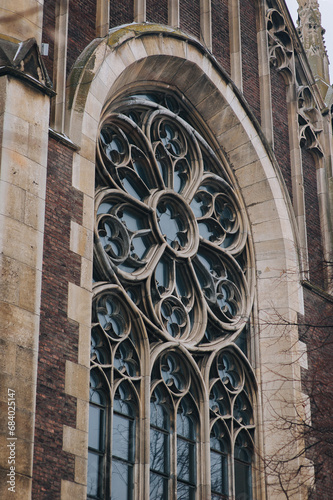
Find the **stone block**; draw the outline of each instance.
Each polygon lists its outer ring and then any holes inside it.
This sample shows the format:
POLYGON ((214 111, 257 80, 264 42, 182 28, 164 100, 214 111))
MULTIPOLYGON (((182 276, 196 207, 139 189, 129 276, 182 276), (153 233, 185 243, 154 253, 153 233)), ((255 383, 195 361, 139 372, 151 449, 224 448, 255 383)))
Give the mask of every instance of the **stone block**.
POLYGON ((0 295, 4 303, 5 302, 10 303, 18 305, 19 299, 19 294, 20 286, 19 288, 20 278, 20 270, 21 266, 16 260, 8 257, 3 254, 0 254, 0 295))
MULTIPOLYGON (((217 108, 217 113, 211 118, 207 122, 208 126, 209 126, 216 136, 219 136, 230 129, 233 129, 237 125, 238 121, 237 117, 235 116, 230 107, 230 106, 226 105, 223 109, 219 110, 217 108)), ((221 142, 222 146, 225 145, 221 142)))
MULTIPOLYGON (((94 198, 84 194, 83 199, 83 209, 82 226, 88 229, 88 230, 93 231, 94 229, 95 218, 94 209, 94 198)), ((92 258, 92 254, 90 257, 87 258, 92 258)))
POLYGON ((12 184, 2 181, 0 181, 0 213, 6 216, 20 221, 24 221, 25 211, 25 192, 20 188, 12 184))
POLYGON ((96 141, 98 125, 99 120, 97 120, 90 115, 86 111, 83 116, 82 127, 82 133, 94 141, 96 141))
POLYGON ((68 317, 73 320, 86 326, 90 326, 91 322, 91 293, 85 289, 77 286, 69 282, 68 297, 68 317))
POLYGON ((37 350, 38 344, 39 316, 31 312, 11 304, 0 302, 0 319, 1 329, 0 334, 1 338, 14 342, 18 345, 33 350, 37 350))
POLYGON ((45 201, 29 193, 25 193, 25 201, 24 222, 25 224, 32 227, 40 232, 44 232, 45 208, 45 201))
POLYGON ((71 221, 70 246, 70 250, 76 253, 81 256, 91 260, 93 251, 93 234, 91 230, 87 229, 73 221, 71 221))
POLYGON ((79 332, 78 355, 78 362, 82 365, 86 367, 90 367, 90 346, 91 330, 90 326, 80 324, 79 328, 79 332))
POLYGON ((90 258, 89 260, 83 257, 82 256, 81 263, 81 278, 80 285, 81 287, 86 289, 91 292, 92 288, 92 278, 93 268, 92 261, 90 258))
POLYGON ((87 401, 89 400, 89 370, 87 367, 71 362, 67 360, 65 367, 65 393, 77 398, 87 401))
POLYGON ((101 107, 102 109, 101 101, 98 99, 90 92, 87 97, 86 103, 85 110, 91 117, 97 121, 99 121, 101 113, 101 107))
MULTIPOLYGON (((77 409, 76 428, 88 433, 89 427, 88 423, 89 421, 89 402, 87 401, 83 401, 82 399, 78 399, 77 402, 77 409)), ((87 387, 89 387, 89 383, 88 381, 87 387)), ((89 397, 89 389, 88 391, 88 399, 89 397)))
POLYGON ((78 154, 74 154, 73 161, 73 171, 72 178, 73 186, 77 189, 81 191, 91 197, 95 196, 94 195, 95 167, 95 163, 92 162, 83 157, 78 154))
POLYGON ((29 193, 42 199, 45 199, 46 181, 46 168, 23 155, 17 152, 7 149, 2 149, 2 155, 1 174, 2 180, 16 186, 29 193))
POLYGON ((81 484, 79 484, 65 480, 61 479, 61 495, 60 500, 86 500, 87 492, 87 491, 86 487, 81 484))
POLYGON ((5 255, 30 266, 41 270, 42 264, 43 234, 31 227, 19 221, 0 215, 0 227, 2 227, 2 233, 0 236, 0 249, 5 255))
POLYGON ((87 463, 87 459, 80 457, 75 456, 75 476, 74 478, 76 483, 82 484, 85 485, 87 481, 87 468, 88 464, 87 463))
POLYGON ((29 157, 29 147, 28 140, 23 140, 28 138, 29 134, 29 122, 26 121, 19 117, 14 116, 5 114, 3 124, 3 132, 2 143, 3 147, 25 156, 29 157))
POLYGON ((69 453, 79 456, 83 458, 87 458, 88 454, 88 435, 87 433, 77 429, 64 425, 63 428, 63 450, 69 453))
MULTIPOLYGON (((21 411, 25 410, 29 412, 34 411, 35 399, 35 392, 36 386, 31 384, 31 381, 16 377, 11 376, 6 374, 0 374, 0 401, 7 403, 8 401, 8 389, 15 391, 15 399, 16 405, 21 411)), ((26 438, 29 436, 25 436, 26 438)))

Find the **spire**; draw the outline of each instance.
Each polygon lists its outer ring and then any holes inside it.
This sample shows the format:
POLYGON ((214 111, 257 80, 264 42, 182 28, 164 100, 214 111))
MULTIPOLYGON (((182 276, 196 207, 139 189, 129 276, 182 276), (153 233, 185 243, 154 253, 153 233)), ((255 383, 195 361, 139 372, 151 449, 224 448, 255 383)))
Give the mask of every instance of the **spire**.
POLYGON ((324 98, 330 85, 328 65, 329 66, 328 57, 323 36, 325 32, 321 24, 321 13, 320 13, 318 0, 298 0, 299 5, 298 12, 298 28, 297 30, 308 58, 312 71, 324 98))

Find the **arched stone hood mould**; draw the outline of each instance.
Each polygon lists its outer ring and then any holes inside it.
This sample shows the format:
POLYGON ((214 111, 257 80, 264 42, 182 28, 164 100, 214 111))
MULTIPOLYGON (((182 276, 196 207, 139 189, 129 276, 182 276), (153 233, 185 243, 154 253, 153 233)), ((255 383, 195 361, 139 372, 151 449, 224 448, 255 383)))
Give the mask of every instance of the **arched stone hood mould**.
MULTIPOLYGON (((68 79, 67 93, 66 133, 81 149, 79 154, 93 165, 95 161, 95 150, 98 127, 101 115, 108 104, 127 88, 142 83, 169 86, 185 96, 199 113, 226 156, 236 178, 248 210, 253 232, 254 243, 268 239, 280 241, 284 260, 281 269, 293 268, 297 276, 299 268, 299 247, 297 226, 289 196, 280 169, 273 152, 244 97, 221 66, 199 41, 177 29, 155 24, 129 24, 112 30, 106 38, 94 40, 78 58, 68 79), (265 199, 261 200, 262 192, 250 187, 247 166, 256 164, 256 179, 265 183, 265 199), (265 202, 265 220, 261 221, 263 208, 265 202)), ((292 310, 301 310, 297 291, 299 280, 295 279, 293 283, 287 283, 288 295, 294 297, 292 310)), ((291 306, 282 299, 280 307, 291 306)), ((257 253, 256 260, 261 258, 257 253)))

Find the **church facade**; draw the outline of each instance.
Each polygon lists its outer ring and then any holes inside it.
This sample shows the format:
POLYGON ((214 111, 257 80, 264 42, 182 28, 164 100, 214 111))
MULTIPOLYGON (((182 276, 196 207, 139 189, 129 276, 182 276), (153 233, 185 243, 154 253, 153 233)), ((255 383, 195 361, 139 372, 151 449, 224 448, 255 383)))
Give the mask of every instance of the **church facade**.
POLYGON ((329 500, 333 494, 332 378, 333 278, 332 90, 317 0, 299 0, 299 22, 296 30, 284 0, 134 0, 40 1, 32 0, 0 5, 1 164, 0 169, 0 240, 1 244, 0 319, 1 435, 0 498, 40 499, 197 500, 329 500))

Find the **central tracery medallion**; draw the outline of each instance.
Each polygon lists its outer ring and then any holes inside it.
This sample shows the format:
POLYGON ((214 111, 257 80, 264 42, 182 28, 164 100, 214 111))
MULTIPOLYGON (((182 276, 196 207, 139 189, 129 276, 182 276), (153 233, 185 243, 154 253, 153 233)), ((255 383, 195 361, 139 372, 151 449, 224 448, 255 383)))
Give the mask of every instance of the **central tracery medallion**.
POLYGON ((155 213, 158 231, 162 241, 165 241, 178 256, 187 257, 194 255, 197 251, 199 241, 198 234, 198 227, 193 213, 190 206, 184 201, 183 197, 176 193, 170 192, 159 194, 153 199, 152 207, 156 208, 155 213))
POLYGON ((205 140, 186 120, 186 115, 176 99, 152 93, 148 95, 138 95, 120 100, 108 110, 107 117, 101 126, 97 162, 98 167, 96 204, 95 269, 97 281, 119 282, 139 310, 144 320, 164 338, 178 338, 185 342, 198 343, 202 346, 231 336, 237 337, 248 320, 252 303, 252 280, 247 225, 242 204, 232 187, 225 166, 205 140))

